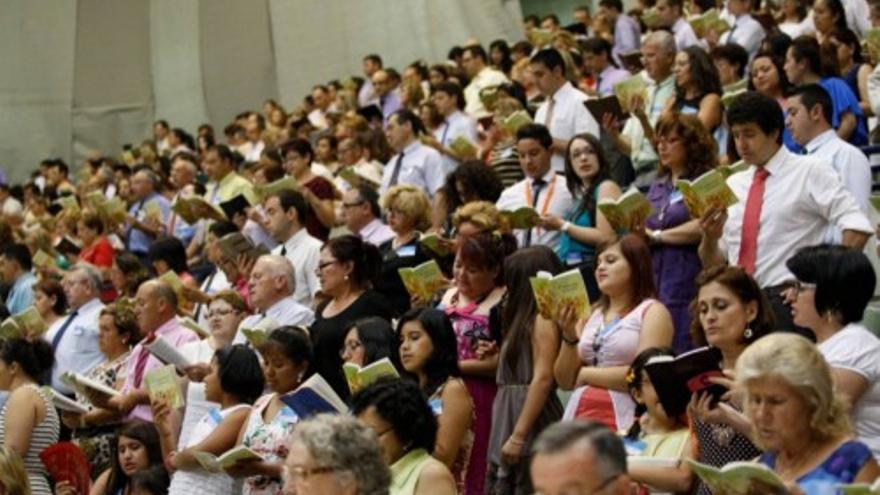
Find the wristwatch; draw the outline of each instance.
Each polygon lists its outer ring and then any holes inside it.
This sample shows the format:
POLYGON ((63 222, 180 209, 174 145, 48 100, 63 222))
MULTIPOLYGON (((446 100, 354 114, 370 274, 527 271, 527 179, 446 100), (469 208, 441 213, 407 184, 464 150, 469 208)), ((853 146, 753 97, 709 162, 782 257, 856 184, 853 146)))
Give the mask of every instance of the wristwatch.
POLYGON ((568 233, 571 223, 568 221, 564 221, 560 229, 563 232, 568 233))
POLYGON ((661 243, 662 241, 661 234, 662 236, 662 229, 658 229, 651 231, 651 236, 652 240, 656 243, 661 243))

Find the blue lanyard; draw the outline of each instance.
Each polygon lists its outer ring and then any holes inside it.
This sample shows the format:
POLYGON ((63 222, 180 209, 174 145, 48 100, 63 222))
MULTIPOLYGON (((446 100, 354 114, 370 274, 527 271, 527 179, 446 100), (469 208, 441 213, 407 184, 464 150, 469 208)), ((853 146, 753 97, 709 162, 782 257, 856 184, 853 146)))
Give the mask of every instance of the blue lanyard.
POLYGON ((593 351, 594 351, 593 362, 594 366, 598 366, 599 352, 610 334, 615 330, 622 320, 619 316, 602 326, 597 333, 592 345, 593 351))

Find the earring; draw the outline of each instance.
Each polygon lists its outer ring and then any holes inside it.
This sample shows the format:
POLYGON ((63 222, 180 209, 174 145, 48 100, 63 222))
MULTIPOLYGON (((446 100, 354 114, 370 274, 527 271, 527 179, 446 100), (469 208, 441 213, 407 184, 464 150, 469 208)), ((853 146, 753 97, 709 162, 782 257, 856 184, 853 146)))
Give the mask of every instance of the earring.
POLYGON ((752 328, 746 328, 743 334, 744 339, 748 339, 752 338, 753 334, 753 331, 750 329, 752 328))
POLYGON ((348 281, 349 279, 349 275, 345 275, 344 278, 344 280, 348 281))

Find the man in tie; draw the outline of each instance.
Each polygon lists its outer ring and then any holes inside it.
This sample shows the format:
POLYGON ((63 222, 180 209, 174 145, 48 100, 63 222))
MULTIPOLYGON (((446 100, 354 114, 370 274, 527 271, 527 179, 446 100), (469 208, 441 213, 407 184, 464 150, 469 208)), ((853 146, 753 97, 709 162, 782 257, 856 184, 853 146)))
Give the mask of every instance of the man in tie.
MULTIPOLYGON (((525 178, 504 190, 496 203, 497 209, 511 211, 525 206, 532 207, 542 216, 550 214, 563 218, 567 217, 573 206, 573 198, 566 185, 565 177, 554 172, 551 166, 553 140, 547 128, 539 124, 526 124, 517 131, 516 144, 520 162, 525 178)), ((527 229, 518 229, 514 231, 520 246, 525 247, 536 244, 546 245, 555 251, 558 246, 560 234, 558 230, 544 229, 540 225, 527 229)))
POLYGON ((781 144, 784 123, 781 109, 775 99, 756 92, 748 92, 737 98, 727 109, 727 119, 738 153, 750 167, 747 171, 732 175, 727 182, 739 201, 725 210, 712 208, 700 219, 703 236, 698 252, 705 267, 726 263, 740 266, 756 280, 770 299, 776 318, 776 328, 801 332, 811 337, 809 330, 796 328, 793 324, 789 308, 784 302, 785 295, 794 279, 784 262, 801 248, 822 243, 830 225, 842 231, 842 244, 861 250, 873 231, 872 225, 852 196, 842 185, 833 168, 811 157, 792 154, 781 144))
POLYGON ((443 117, 444 121, 434 132, 429 145, 441 153, 446 174, 452 173, 462 160, 476 157, 475 155, 467 156, 459 156, 449 147, 457 138, 462 137, 476 146, 478 142, 478 132, 476 122, 462 111, 465 107, 464 94, 460 86, 456 82, 444 81, 433 86, 431 98, 439 114, 443 117))
POLYGON ((421 143, 418 139, 418 135, 425 132, 424 126, 420 119, 411 110, 401 109, 391 115, 386 126, 386 136, 391 147, 397 152, 384 167, 382 182, 379 192, 381 196, 391 187, 398 184, 409 184, 424 189, 428 194, 433 196, 444 184, 446 175, 440 154, 436 150, 421 143))
POLYGON ((570 138, 577 134, 588 133, 599 137, 599 125, 584 105, 587 95, 574 87, 566 78, 565 63, 561 55, 556 49, 548 48, 538 52, 530 59, 530 67, 536 86, 547 99, 541 104, 535 115, 535 122, 543 124, 549 131, 553 139, 552 148, 553 153, 551 162, 553 170, 560 173, 564 172, 564 154, 570 138))
POLYGON ((136 171, 131 180, 131 186, 135 201, 129 210, 128 221, 128 228, 126 232, 126 250, 131 252, 146 261, 149 246, 163 231, 163 226, 169 217, 171 207, 167 198, 157 192, 161 180, 155 172, 145 166, 136 171), (155 204, 159 213, 158 217, 150 215, 151 209, 151 204, 155 204))
POLYGON ((62 372, 85 373, 104 361, 105 357, 101 352, 98 342, 99 331, 98 326, 99 315, 104 306, 99 299, 103 283, 101 272, 91 265, 82 264, 73 266, 64 276, 62 284, 70 310, 67 316, 56 321, 48 330, 44 336, 45 340, 51 344, 55 355, 55 362, 52 370, 51 381, 52 388, 71 396, 74 392, 59 379, 62 372))
POLYGON ((750 61, 758 51, 766 35, 764 29, 759 22, 751 16, 752 0, 728 0, 727 3, 728 12, 735 18, 735 22, 729 31, 723 34, 720 39, 720 44, 734 43, 744 48, 748 53, 750 61))
POLYGON ((107 405, 110 410, 114 409, 129 419, 140 419, 152 422, 152 414, 149 395, 144 382, 144 376, 151 371, 164 366, 164 363, 150 353, 145 344, 153 342, 156 338, 161 338, 176 349, 186 343, 199 340, 198 334, 183 326, 177 321, 178 301, 175 291, 165 282, 154 279, 141 284, 136 294, 136 302, 138 325, 144 338, 133 348, 127 363, 125 379, 119 396, 111 398, 107 405))
POLYGON ((264 218, 269 232, 279 244, 272 250, 272 254, 286 257, 295 269, 295 300, 308 307, 312 306, 315 296, 321 288, 317 273, 322 242, 309 234, 303 223, 308 205, 302 194, 292 190, 283 190, 268 197, 264 203, 265 214, 264 218))
MULTIPOLYGON (((272 254, 262 256, 257 260, 251 272, 248 284, 250 301, 256 313, 242 320, 239 328, 255 328, 266 317, 272 322, 270 330, 277 326, 310 326, 314 320, 314 314, 311 309, 299 303, 294 296, 296 285, 294 274, 295 269, 288 259, 282 256, 272 254)), ((234 343, 245 343, 245 337, 240 331, 235 336, 234 343)))
POLYGON ((400 91, 393 77, 388 71, 379 69, 372 75, 372 84, 374 88, 374 93, 378 101, 378 105, 386 122, 394 112, 401 108, 400 91))

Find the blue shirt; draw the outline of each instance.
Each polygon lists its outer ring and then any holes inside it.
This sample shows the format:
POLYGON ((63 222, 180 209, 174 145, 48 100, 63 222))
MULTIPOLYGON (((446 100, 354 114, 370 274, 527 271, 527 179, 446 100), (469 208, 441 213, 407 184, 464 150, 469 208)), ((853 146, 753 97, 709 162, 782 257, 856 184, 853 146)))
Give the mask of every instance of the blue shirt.
MULTIPOLYGON (((155 192, 145 199, 135 202, 129 210, 130 215, 140 221, 145 221, 146 217, 146 210, 144 207, 148 202, 153 201, 157 202, 162 212, 161 225, 167 222, 170 212, 170 202, 163 196, 155 192)), ((127 250, 137 254, 146 254, 154 238, 140 229, 129 227, 126 245, 127 250)))
POLYGON ((33 305, 33 286, 37 281, 36 277, 30 272, 25 272, 16 279, 8 294, 6 301, 6 307, 11 315, 15 315, 24 311, 33 305))

